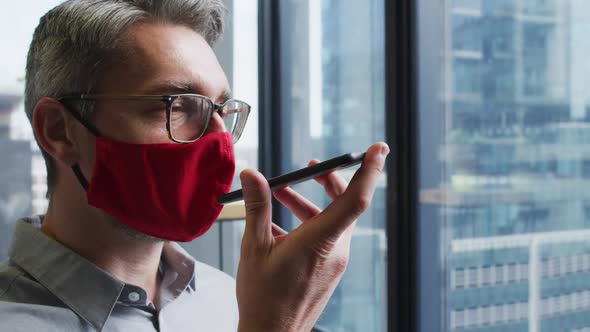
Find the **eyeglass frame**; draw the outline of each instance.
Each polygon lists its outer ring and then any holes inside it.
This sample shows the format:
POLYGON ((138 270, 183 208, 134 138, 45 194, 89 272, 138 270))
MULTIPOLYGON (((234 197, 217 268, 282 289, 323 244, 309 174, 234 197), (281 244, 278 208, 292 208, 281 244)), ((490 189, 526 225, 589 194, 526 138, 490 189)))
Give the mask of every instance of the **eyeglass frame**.
MULTIPOLYGON (((229 99, 220 104, 215 102, 210 98, 206 96, 198 94, 185 93, 183 94, 161 95, 123 95, 101 94, 90 94, 68 95, 62 96, 56 100, 61 101, 76 100, 83 101, 110 100, 158 100, 166 103, 166 127, 168 138, 174 142, 184 144, 191 143, 203 137, 215 112, 222 118, 229 113, 224 113, 223 109, 228 102, 237 102, 246 105, 246 122, 251 110, 251 106, 247 103, 243 101, 235 99, 229 99), (173 102, 178 98, 184 96, 204 98, 212 105, 212 109, 202 132, 198 137, 192 140, 180 140, 173 137, 171 126, 171 111, 173 102)), ((89 123, 78 113, 65 107, 74 117, 97 137, 102 136, 96 127, 89 123)), ((241 138, 243 129, 239 132, 239 136, 235 139, 234 144, 241 138)))

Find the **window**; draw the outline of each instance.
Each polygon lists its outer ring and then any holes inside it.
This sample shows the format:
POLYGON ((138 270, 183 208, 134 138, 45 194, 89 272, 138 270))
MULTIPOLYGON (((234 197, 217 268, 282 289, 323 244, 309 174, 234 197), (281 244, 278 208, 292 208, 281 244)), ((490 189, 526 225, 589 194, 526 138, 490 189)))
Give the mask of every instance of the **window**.
MULTIPOLYGON (((513 33, 515 24, 515 19, 512 17, 499 17, 489 20, 491 28, 496 32, 491 36, 489 41, 491 44, 495 55, 502 56, 510 57, 510 56, 514 49, 514 42, 515 42, 513 33)), ((513 64, 510 61, 509 64, 513 64)))
POLYGON ((492 268, 488 266, 484 267, 483 266, 481 273, 482 282, 482 286, 487 286, 491 284, 492 274, 492 268))
MULTIPOLYGON (((280 24, 280 110, 274 108, 271 112, 280 112, 280 174, 303 167, 313 158, 325 160, 348 152, 363 151, 372 143, 384 140, 385 97, 384 84, 384 61, 383 0, 360 1, 346 0, 301 1, 285 0, 278 1, 280 24)), ((349 266, 341 282, 320 319, 317 325, 331 331, 386 331, 386 300, 387 296, 386 279, 385 190, 385 177, 380 181, 371 207, 358 221, 352 243, 349 266)), ((321 187, 314 183, 310 182, 293 187, 322 208, 330 202, 321 187)), ((285 227, 297 225, 298 221, 285 212, 282 219, 285 227)), ((347 169, 340 172, 349 181, 355 169, 347 169)))
POLYGON ((573 0, 560 1, 544 0, 433 1, 420 0, 417 9, 417 42, 419 162, 420 168, 419 239, 420 280, 418 292, 441 288, 439 299, 421 297, 417 318, 420 331, 460 331, 471 325, 470 331, 546 331, 590 328, 590 320, 574 318, 573 312, 587 318, 590 312, 586 305, 587 253, 590 245, 589 210, 586 197, 590 192, 587 182, 590 166, 583 146, 590 129, 588 115, 590 92, 586 87, 590 69, 586 60, 590 55, 586 40, 590 31, 585 14, 590 10, 590 2, 573 0), (468 309, 464 325, 459 326, 456 313, 466 307, 491 308, 476 325, 468 309), (458 288, 457 271, 465 271, 466 289, 458 288), (473 266, 482 266, 480 282, 473 282, 473 266), (455 273, 454 289, 447 284, 449 270, 455 273), (466 297, 467 291, 483 295, 466 297))
POLYGON ((458 57, 455 61, 454 65, 455 81, 455 93, 458 95, 466 95, 479 96, 481 92, 481 69, 478 65, 479 61, 475 59, 458 57))
POLYGON ((554 15, 558 9, 558 5, 559 1, 551 0, 524 0, 522 6, 523 4, 523 13, 529 15, 546 16, 550 16, 554 15))
POLYGON ((26 56, 33 32, 40 16, 61 1, 55 0, 43 0, 32 5, 28 2, 8 2, 3 5, 3 9, 0 13, 0 40, 6 45, 11 45, 0 54, 0 66, 2 74, 0 78, 0 153, 1 159, 0 164, 1 170, 0 174, 0 261, 5 260, 15 221, 19 218, 36 213, 41 213, 46 209, 45 190, 45 167, 39 150, 33 140, 32 132, 24 111, 23 99, 25 67, 26 56))
POLYGON ((467 274, 467 285, 470 287, 477 287, 478 283, 478 270, 480 270, 476 267, 470 267, 467 274))
POLYGON ((463 269, 455 269, 453 275, 454 273, 454 284, 455 288, 464 288, 466 284, 465 279, 465 270, 463 269))
POLYGON ((507 282, 514 282, 517 280, 516 271, 516 264, 512 263, 512 264, 507 265, 507 282))
POLYGON ((481 44, 481 27, 480 16, 476 15, 454 15, 453 18, 454 50, 459 51, 464 51, 481 52, 482 45, 481 44))

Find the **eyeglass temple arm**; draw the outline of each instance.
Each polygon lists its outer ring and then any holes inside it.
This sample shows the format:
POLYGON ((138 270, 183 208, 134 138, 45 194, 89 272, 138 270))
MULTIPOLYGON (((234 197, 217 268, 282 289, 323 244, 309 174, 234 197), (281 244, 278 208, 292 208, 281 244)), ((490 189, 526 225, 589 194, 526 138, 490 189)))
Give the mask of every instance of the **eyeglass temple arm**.
MULTIPOLYGON (((97 137, 101 137, 102 136, 97 128, 90 123, 85 120, 79 113, 64 105, 66 110, 78 121, 88 130, 95 136, 97 137)), ((63 100, 68 100, 66 99, 60 99, 60 101, 63 100)))

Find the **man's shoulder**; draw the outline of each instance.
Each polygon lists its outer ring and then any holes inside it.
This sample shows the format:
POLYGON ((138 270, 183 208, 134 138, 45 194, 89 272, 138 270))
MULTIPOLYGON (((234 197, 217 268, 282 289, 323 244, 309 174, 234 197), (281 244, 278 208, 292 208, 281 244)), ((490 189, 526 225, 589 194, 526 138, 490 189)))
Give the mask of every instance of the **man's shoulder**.
POLYGON ((16 265, 8 261, 0 263, 0 303, 22 303, 34 305, 44 305, 58 307, 64 307, 63 303, 43 286, 23 270, 16 265))
POLYGON ((235 286, 235 279, 226 273, 216 268, 201 262, 195 260, 195 276, 197 280, 201 280, 202 283, 206 283, 208 285, 233 286, 231 285, 235 286))
POLYGON ((89 331, 93 330, 89 324, 81 319, 73 312, 65 308, 41 305, 23 303, 5 302, 0 299, 0 331, 13 332, 45 331, 50 332, 73 331, 89 331))
POLYGON ((78 318, 71 310, 64 308, 60 301, 49 293, 45 288, 34 280, 24 271, 9 261, 0 262, 0 331, 12 332, 45 331, 60 331, 69 330, 84 331, 88 330, 88 324, 78 318))
POLYGON ((202 317, 203 322, 211 323, 211 329, 224 330, 233 330, 237 329, 239 317, 236 295, 236 282, 234 278, 222 271, 218 269, 201 262, 195 261, 195 292, 190 295, 195 302, 194 308, 200 308, 200 313, 206 313, 206 317, 202 317), (225 328, 221 329, 219 324, 220 320, 223 321, 225 328))
POLYGON ((11 262, 7 260, 0 263, 0 300, 4 299, 3 298, 17 278, 24 275, 24 271, 23 271, 14 265, 10 263, 11 262))

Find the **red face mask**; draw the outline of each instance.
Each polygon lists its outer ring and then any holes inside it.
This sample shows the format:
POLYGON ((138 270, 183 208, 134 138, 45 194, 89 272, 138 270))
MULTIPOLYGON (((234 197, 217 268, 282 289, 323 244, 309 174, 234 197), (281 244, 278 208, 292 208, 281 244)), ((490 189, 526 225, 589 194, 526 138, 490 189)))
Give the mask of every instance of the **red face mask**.
POLYGON ((195 142, 184 144, 173 143, 151 144, 138 144, 121 142, 102 137, 96 137, 96 153, 93 172, 90 183, 87 182, 77 164, 72 167, 81 184, 85 188, 88 203, 107 212, 123 223, 143 233, 163 239, 186 242, 191 241, 206 232, 218 217, 222 207, 217 201, 218 196, 227 193, 231 186, 235 170, 235 163, 231 133, 226 132, 207 133, 195 142))

